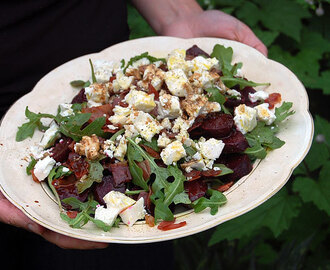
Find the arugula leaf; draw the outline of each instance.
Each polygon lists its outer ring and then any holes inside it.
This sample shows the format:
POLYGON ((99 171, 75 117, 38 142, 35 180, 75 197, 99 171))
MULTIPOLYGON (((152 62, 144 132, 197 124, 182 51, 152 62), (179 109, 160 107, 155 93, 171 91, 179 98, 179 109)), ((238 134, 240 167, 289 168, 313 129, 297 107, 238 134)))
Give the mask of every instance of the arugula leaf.
POLYGON ((220 64, 220 68, 224 76, 231 76, 231 77, 235 75, 230 71, 234 70, 232 65, 231 65, 233 53, 233 49, 230 47, 227 48, 222 45, 218 44, 216 44, 213 49, 212 54, 211 52, 211 57, 213 57, 217 58, 220 64))
POLYGON ((27 175, 31 175, 31 171, 32 171, 34 167, 37 162, 31 155, 31 160, 26 168, 26 171, 27 175))
POLYGON ((127 156, 129 168, 130 172, 132 176, 132 183, 142 188, 146 191, 150 190, 147 184, 147 183, 143 177, 143 171, 136 163, 136 161, 140 162, 144 160, 140 153, 135 150, 131 143, 129 143, 127 149, 127 156))
POLYGON ((133 57, 128 61, 123 71, 125 73, 127 68, 135 62, 141 59, 146 58, 151 62, 153 63, 159 61, 163 61, 161 62, 166 63, 166 59, 164 58, 158 58, 151 56, 150 56, 148 52, 145 52, 141 54, 133 57))
POLYGON ((209 94, 208 97, 209 101, 216 102, 218 102, 220 104, 221 108, 225 114, 230 114, 229 110, 224 106, 224 104, 226 101, 226 97, 224 95, 220 93, 219 89, 215 87, 211 87, 204 90, 209 94))
POLYGON ((163 188, 167 189, 168 188, 170 183, 167 180, 168 177, 171 176, 166 168, 159 167, 155 162, 153 158, 149 155, 137 144, 130 138, 126 138, 133 147, 144 159, 148 161, 150 165, 151 173, 154 173, 156 178, 152 186, 153 191, 156 192, 162 189, 163 188))
POLYGON ((159 152, 160 150, 157 143, 157 138, 155 137, 153 137, 151 141, 151 142, 146 141, 148 140, 143 139, 141 140, 141 144, 145 145, 153 149, 154 151, 159 152))
POLYGON ((242 89, 248 86, 252 87, 261 86, 266 85, 264 86, 268 86, 271 84, 269 83, 257 83, 252 81, 246 80, 242 78, 226 76, 222 76, 221 79, 225 85, 229 88, 231 88, 236 85, 239 85, 240 87, 240 89, 242 89))
POLYGON ((97 81, 95 76, 93 64, 91 60, 92 59, 89 59, 90 67, 91 67, 91 71, 92 83, 96 83, 97 81))
POLYGON ((226 203, 227 201, 226 197, 220 192, 216 190, 211 189, 207 189, 207 194, 210 195, 210 198, 202 197, 193 202, 192 205, 194 209, 195 213, 198 213, 209 207, 211 215, 215 215, 218 211, 218 208, 226 203))
POLYGON ((84 88, 90 86, 91 82, 90 84, 90 81, 86 81, 86 82, 82 80, 73 80, 75 81, 71 81, 70 84, 72 87, 79 88, 84 88))
POLYGON ((252 159, 264 159, 266 157, 267 153, 266 149, 259 143, 256 143, 253 147, 247 148, 244 152, 244 153, 249 155, 252 159))
POLYGON ((296 112, 294 110, 290 110, 292 107, 293 103, 291 102, 283 102, 283 103, 280 107, 276 107, 275 110, 275 114, 276 118, 274 122, 274 124, 277 124, 281 122, 291 115, 292 115, 296 112))
POLYGON ((60 132, 66 136, 71 138, 76 141, 80 141, 83 136, 90 136, 94 134, 98 136, 103 137, 104 133, 102 129, 106 121, 106 117, 101 117, 96 119, 91 123, 86 126, 86 127, 82 129, 83 125, 87 123, 92 113, 78 113, 68 117, 61 117, 59 114, 56 118, 57 123, 59 124, 59 128, 60 132))
POLYGON ((19 142, 24 140, 29 137, 33 137, 35 129, 44 130, 45 130, 49 127, 44 126, 41 122, 41 118, 54 118, 56 117, 50 114, 45 114, 39 113, 37 114, 30 111, 29 112, 28 105, 25 110, 25 116, 27 117, 29 121, 18 128, 18 130, 16 134, 16 141, 19 142))
POLYGON ((168 188, 166 188, 164 194, 165 194, 164 203, 164 204, 169 205, 173 202, 174 197, 178 194, 183 192, 184 190, 184 181, 186 181, 186 177, 184 176, 182 172, 177 166, 174 166, 170 165, 172 166, 168 166, 169 173, 174 177, 174 181, 171 183, 170 183, 168 188))
POLYGON ((186 204, 191 204, 191 202, 189 198, 188 194, 183 191, 183 192, 176 194, 173 200, 174 203, 177 204, 181 204, 179 203, 186 204))
POLYGON ((174 216, 172 212, 169 208, 168 205, 165 204, 162 199, 158 199, 154 201, 153 201, 155 208, 154 212, 155 214, 155 222, 156 222, 160 219, 166 221, 170 221, 174 220, 174 216))
POLYGON ((57 178, 54 177, 56 176, 58 167, 54 167, 49 174, 47 178, 48 185, 55 197, 57 201, 60 211, 61 213, 63 210, 62 206, 61 201, 55 187, 53 186, 52 181, 57 178))
POLYGON ((223 164, 214 164, 213 167, 216 167, 221 169, 221 171, 219 175, 216 176, 222 176, 233 173, 233 170, 232 170, 223 164))
POLYGON ((77 189, 79 194, 83 192, 88 188, 95 182, 99 183, 102 181, 103 175, 103 167, 100 163, 99 161, 88 161, 89 165, 89 172, 86 178, 82 179, 79 180, 76 184, 77 189))
POLYGON ((77 209, 80 211, 75 218, 71 219, 66 214, 62 213, 60 214, 61 218, 65 221, 73 228, 80 228, 85 225, 88 221, 92 221, 96 226, 102 229, 106 232, 110 230, 112 226, 106 224, 102 221, 96 219, 91 216, 95 214, 95 210, 98 203, 97 201, 93 200, 92 196, 89 196, 88 201, 86 202, 82 202, 77 199, 73 197, 66 198, 62 200, 65 203, 71 205, 73 209, 77 209))

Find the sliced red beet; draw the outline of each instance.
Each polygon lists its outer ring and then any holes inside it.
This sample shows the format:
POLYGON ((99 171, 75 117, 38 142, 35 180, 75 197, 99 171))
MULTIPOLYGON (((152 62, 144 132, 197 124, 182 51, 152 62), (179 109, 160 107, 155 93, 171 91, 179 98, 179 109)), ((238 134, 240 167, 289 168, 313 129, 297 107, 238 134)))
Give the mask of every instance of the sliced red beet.
POLYGON ((129 167, 126 161, 121 162, 115 163, 114 163, 110 165, 114 180, 114 183, 116 187, 120 186, 125 183, 130 182, 132 179, 132 177, 129 170, 129 167))
POLYGON ((204 56, 208 58, 210 58, 210 55, 208 54, 197 46, 198 45, 193 45, 192 47, 186 50, 186 54, 188 59, 192 59, 196 57, 197 56, 204 56))
POLYGON ((247 147, 248 149, 249 145, 245 137, 240 131, 234 130, 233 130, 229 137, 223 138, 222 140, 224 144, 225 142, 225 146, 223 150, 223 153, 238 153, 243 152, 247 147))
POLYGON ((73 171, 77 179, 79 179, 85 175, 87 175, 88 174, 89 164, 84 158, 77 154, 73 152, 70 152, 68 156, 68 158, 64 165, 65 165, 73 171))
POLYGON ((204 196, 208 188, 206 183, 204 181, 196 180, 197 181, 185 182, 184 185, 185 190, 188 194, 189 198, 192 202, 198 199, 199 198, 204 196))
MULTIPOLYGON (((83 202, 86 201, 87 197, 88 197, 89 189, 88 189, 83 192, 79 194, 76 185, 77 179, 74 174, 72 174, 68 176, 60 179, 54 179, 52 183, 56 190, 61 200, 70 197, 74 197, 83 202)), ((63 206, 67 208, 67 209, 71 209, 72 208, 68 205, 64 204, 63 206)))
POLYGON ((226 176, 221 177, 225 182, 236 181, 248 174, 252 171, 252 165, 250 159, 247 154, 230 154, 226 155, 222 155, 216 162, 217 163, 221 163, 225 165, 234 171, 232 174, 224 175, 226 176))
POLYGON ((61 139, 60 139, 50 151, 51 155, 52 158, 57 162, 64 162, 66 161, 71 150, 70 149, 70 144, 74 141, 70 138, 65 137, 61 139))
POLYGON ((186 172, 183 173, 184 175, 187 179, 187 181, 193 181, 198 179, 201 178, 202 174, 201 171, 196 170, 192 170, 192 171, 188 173, 186 172))
POLYGON ((241 93, 241 97, 240 99, 228 98, 225 103, 224 106, 229 108, 233 108, 241 104, 244 104, 251 107, 257 106, 260 103, 258 102, 251 102, 250 98, 249 97, 249 93, 255 93, 256 91, 254 88, 250 87, 245 87, 245 88, 241 90, 239 88, 235 88, 241 93))
POLYGON ((228 114, 218 113, 210 113, 204 120, 201 126, 200 127, 204 132, 205 136, 216 138, 220 138, 225 137, 229 135, 232 129, 234 123, 232 115, 228 114))
POLYGON ((87 102, 87 98, 85 94, 85 90, 83 87, 76 96, 72 99, 71 103, 73 104, 77 103, 81 104, 82 103, 87 102))
POLYGON ((124 193, 126 188, 124 183, 121 185, 116 187, 114 181, 114 179, 112 175, 106 175, 108 176, 104 176, 101 183, 98 183, 94 185, 93 193, 95 200, 99 202, 100 204, 105 205, 105 203, 103 199, 104 196, 111 191, 118 191, 124 193))

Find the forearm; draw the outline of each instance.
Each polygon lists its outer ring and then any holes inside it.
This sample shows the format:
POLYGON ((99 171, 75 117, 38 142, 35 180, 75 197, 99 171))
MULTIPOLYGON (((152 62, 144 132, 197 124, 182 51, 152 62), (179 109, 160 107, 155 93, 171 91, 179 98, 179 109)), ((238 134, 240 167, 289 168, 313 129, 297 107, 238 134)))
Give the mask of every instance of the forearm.
POLYGON ((160 34, 164 33, 164 29, 165 29, 175 21, 179 20, 177 19, 192 17, 202 12, 203 10, 195 0, 132 0, 132 2, 137 9, 149 23, 156 33, 160 34))

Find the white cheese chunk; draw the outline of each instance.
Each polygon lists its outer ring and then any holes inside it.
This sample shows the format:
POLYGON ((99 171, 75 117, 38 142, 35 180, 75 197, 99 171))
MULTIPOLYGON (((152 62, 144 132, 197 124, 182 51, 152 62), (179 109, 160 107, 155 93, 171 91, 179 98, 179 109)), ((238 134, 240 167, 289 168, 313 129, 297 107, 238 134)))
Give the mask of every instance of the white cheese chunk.
POLYGON ((53 121, 50 125, 50 126, 45 132, 39 144, 41 147, 46 148, 52 145, 55 141, 57 139, 60 137, 59 128, 59 126, 54 122, 53 121))
POLYGON ((50 156, 46 156, 46 157, 42 159, 37 162, 34 168, 34 174, 39 181, 41 181, 45 179, 53 168, 56 163, 56 161, 52 158, 50 156))
POLYGON ((87 101, 87 106, 90 107, 99 106, 103 104, 108 103, 109 97, 108 85, 107 84, 103 84, 96 83, 92 84, 88 87, 85 88, 85 93, 88 103, 87 101))
POLYGON ((219 65, 219 61, 215 58, 206 58, 202 56, 198 56, 196 57, 190 61, 192 65, 192 71, 195 73, 201 73, 204 71, 209 71, 210 69, 219 65))
POLYGON ((124 75, 124 74, 121 70, 116 73, 116 78, 113 82, 113 89, 115 93, 120 91, 121 90, 125 90, 129 88, 132 83, 134 79, 134 76, 129 76, 129 77, 124 75))
POLYGON ((225 145, 222 141, 223 140, 219 140, 212 138, 211 138, 203 142, 199 142, 198 144, 200 149, 200 153, 204 158, 212 160, 218 159, 225 145))
POLYGON ((256 127, 257 123, 257 119, 256 117, 257 113, 255 109, 245 105, 246 104, 241 104, 235 108, 234 113, 235 114, 234 121, 238 130, 242 132, 244 134, 251 131, 256 127))
POLYGON ((135 90, 131 90, 125 97, 125 101, 135 109, 138 110, 146 112, 150 112, 151 111, 155 108, 156 104, 154 100, 154 96, 153 94, 149 95, 146 93, 142 91, 135 90))
POLYGON ((166 165, 170 165, 176 162, 182 158, 186 156, 186 152, 181 142, 177 141, 174 141, 165 147, 160 154, 161 157, 163 161, 166 165))
POLYGON ((134 204, 136 201, 134 200, 122 193, 117 191, 110 191, 110 192, 106 194, 103 198, 107 206, 107 208, 114 208, 119 210, 119 212, 134 204))
POLYGON ((95 219, 103 221, 106 224, 112 226, 116 219, 119 213, 120 212, 118 208, 104 208, 104 206, 97 206, 96 210, 95 211, 95 219))
POLYGON ((172 139, 169 139, 165 133, 163 133, 160 135, 159 136, 157 140, 157 146, 163 148, 164 148, 173 141, 170 140, 172 139))
POLYGON ((159 133, 163 128, 159 123, 158 121, 154 119, 151 115, 142 111, 134 111, 130 116, 130 122, 134 125, 136 129, 143 138, 150 142, 154 135, 159 133))
POLYGON ((118 105, 117 104, 113 110, 114 113, 115 114, 109 117, 109 121, 114 124, 116 124, 125 125, 128 121, 129 117, 131 113, 131 108, 129 107, 122 107, 118 105))
POLYGON ((264 100, 268 98, 269 96, 270 95, 266 92, 259 90, 261 91, 258 91, 254 93, 249 93, 249 98, 251 102, 255 102, 261 100, 263 101, 264 100))
POLYGON ((270 125, 275 121, 276 117, 274 113, 270 110, 268 109, 269 105, 268 103, 264 103, 254 107, 257 113, 257 120, 259 120, 265 122, 266 125, 270 125))
POLYGON ((187 93, 184 85, 188 83, 188 79, 186 75, 182 69, 172 69, 174 70, 170 70, 165 73, 165 81, 168 88, 172 95, 179 96, 177 97, 182 97, 186 96, 187 93))
POLYGON ((125 136, 121 136, 119 140, 119 143, 114 153, 114 157, 121 161, 123 161, 127 151, 127 138, 126 140, 125 136))
POLYGON ((169 55, 167 60, 167 64, 168 70, 172 70, 179 69, 186 71, 188 71, 189 67, 187 62, 185 60, 186 55, 186 51, 183 49, 174 49, 169 55))
POLYGON ((123 222, 124 223, 129 226, 133 226, 133 225, 137 220, 142 219, 144 218, 146 214, 146 210, 144 208, 144 198, 141 197, 134 205, 130 206, 119 214, 123 222))
POLYGON ((74 114, 72 107, 72 104, 64 103, 63 103, 59 105, 60 113, 61 116, 64 117, 70 116, 74 114))
POLYGON ((169 94, 164 94, 159 97, 158 108, 158 114, 157 118, 160 119, 168 118, 169 119, 173 119, 178 117, 182 115, 182 111, 180 107, 180 101, 178 97, 177 96, 173 96, 169 94))
POLYGON ((100 60, 96 60, 98 61, 94 61, 93 65, 95 77, 96 77, 97 82, 101 83, 106 82, 108 82, 111 76, 112 76, 112 72, 114 68, 114 64, 112 61, 100 60))

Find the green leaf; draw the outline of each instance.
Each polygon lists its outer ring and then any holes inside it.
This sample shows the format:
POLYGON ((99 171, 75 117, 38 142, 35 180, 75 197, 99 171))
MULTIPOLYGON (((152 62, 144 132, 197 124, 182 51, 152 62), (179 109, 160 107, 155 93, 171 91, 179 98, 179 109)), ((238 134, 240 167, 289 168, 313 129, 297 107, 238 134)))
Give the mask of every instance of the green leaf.
POLYGON ((222 45, 218 44, 216 44, 213 49, 212 54, 211 52, 211 57, 215 57, 219 62, 221 71, 222 71, 225 76, 232 76, 234 75, 230 72, 232 69, 232 65, 231 65, 233 53, 233 51, 231 47, 227 47, 227 48, 222 45))
POLYGON ((183 192, 176 194, 173 200, 174 204, 182 204, 180 203, 185 204, 191 204, 191 202, 189 198, 188 194, 183 191, 183 192))
POLYGON ((215 87, 211 87, 204 90, 208 93, 208 100, 210 101, 219 103, 222 109, 226 114, 230 114, 230 113, 226 107, 225 108, 224 104, 226 101, 226 99, 224 95, 220 93, 219 89, 215 87))
POLYGON ((78 113, 69 117, 63 117, 57 116, 56 120, 59 125, 60 132, 76 141, 80 141, 83 136, 90 136, 94 134, 101 137, 104 137, 104 133, 102 129, 106 121, 106 117, 101 117, 96 119, 91 123, 86 126, 86 127, 82 129, 83 125, 90 119, 91 113, 78 113))
POLYGON ((168 188, 166 188, 164 193, 165 195, 164 201, 163 202, 164 204, 169 206, 173 201, 176 195, 182 193, 184 190, 184 181, 186 181, 186 177, 184 176, 182 172, 177 166, 171 166, 173 165, 167 167, 170 174, 174 177, 174 181, 173 182, 169 184, 168 188))
POLYGON ((293 103, 291 102, 283 102, 281 106, 275 108, 275 112, 276 120, 275 119, 274 124, 278 124, 286 119, 286 118, 295 113, 295 111, 291 110, 293 103))
POLYGON ((37 114, 30 111, 29 112, 28 105, 25 110, 25 116, 27 117, 29 121, 18 128, 18 130, 16 134, 16 141, 19 142, 24 140, 29 137, 33 137, 35 129, 44 130, 48 129, 41 123, 41 119, 44 118, 54 118, 56 117, 50 114, 45 114, 39 113, 37 114))
POLYGON ((125 73, 127 68, 130 66, 135 62, 144 58, 148 59, 151 63, 153 63, 159 61, 163 61, 161 62, 166 63, 166 59, 164 58, 157 58, 150 55, 149 54, 148 52, 145 52, 141 54, 133 57, 128 61, 123 71, 125 73))
POLYGON ((233 170, 232 170, 224 165, 225 164, 214 164, 213 167, 216 167, 221 169, 221 171, 219 175, 216 176, 221 176, 233 173, 233 170))
POLYGON ((127 156, 129 167, 130 172, 132 176, 132 183, 142 188, 146 191, 150 190, 149 189, 148 185, 144 178, 143 177, 143 171, 136 163, 136 161, 141 162, 143 161, 143 158, 139 152, 134 150, 136 149, 129 142, 127 149, 127 156))
POLYGON ((160 199, 154 201, 155 207, 154 214, 155 212, 155 222, 157 222, 159 220, 170 221, 174 220, 174 216, 172 212, 166 204, 160 199))
POLYGON ((79 88, 84 88, 89 86, 90 85, 90 81, 86 81, 86 82, 82 80, 73 80, 75 81, 71 81, 70 84, 72 87, 79 88))
POLYGON ((34 167, 37 162, 31 155, 31 160, 26 168, 26 171, 27 175, 31 175, 31 171, 32 171, 34 167))
POLYGON ((264 159, 266 157, 267 153, 267 152, 264 147, 262 147, 260 143, 256 143, 253 147, 248 148, 243 152, 246 154, 247 154, 254 159, 264 159))
POLYGON ((302 27, 302 19, 310 17, 310 13, 305 9, 294 1, 280 0, 269 1, 267 0, 259 0, 258 2, 260 9, 257 15, 262 23, 265 27, 271 30, 276 31, 283 33, 299 42, 300 40, 300 35, 302 27))
POLYGON ((269 83, 257 83, 252 81, 246 80, 242 78, 233 77, 223 76, 221 79, 225 85, 229 88, 231 88, 235 86, 235 85, 239 85, 240 89, 242 89, 248 86, 252 87, 261 86, 268 86, 271 84, 269 83))
POLYGON ((306 177, 297 177, 293 184, 293 190, 299 193, 301 198, 305 202, 313 202, 320 210, 324 210, 330 216, 330 180, 329 182, 330 176, 330 161, 326 162, 320 172, 319 178, 317 181, 313 179, 306 177))
POLYGON ((152 186, 153 192, 155 193, 163 188, 167 189, 168 188, 170 184, 167 180, 167 178, 171 176, 169 172, 166 168, 159 167, 155 162, 153 158, 149 155, 137 144, 130 138, 126 139, 131 143, 134 148, 144 159, 148 161, 150 165, 151 173, 154 173, 156 177, 152 186))
POLYGON ((95 182, 100 183, 102 180, 103 176, 103 172, 104 168, 103 167, 100 163, 99 161, 88 161, 89 165, 89 171, 87 177, 79 180, 76 184, 77 189, 79 194, 83 192, 90 187, 95 182))
POLYGON ((211 215, 215 215, 218 211, 218 208, 226 203, 227 201, 226 197, 220 192, 216 190, 210 189, 208 189, 207 194, 211 196, 208 200, 206 197, 202 197, 193 202, 192 205, 194 209, 195 213, 198 213, 209 207, 211 215))
POLYGON ((275 237, 279 236, 283 231, 289 229, 292 219, 298 216, 301 204, 300 200, 297 196, 289 195, 286 188, 282 188, 278 193, 255 209, 241 216, 219 225, 209 241, 209 245, 211 246, 225 239, 230 240, 242 238, 244 236, 249 236, 255 232, 258 228, 264 227, 269 228, 273 233, 275 237))

